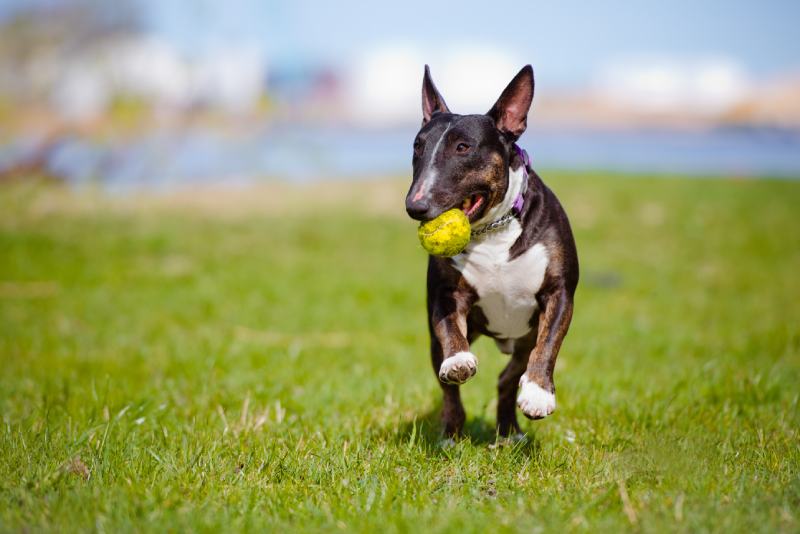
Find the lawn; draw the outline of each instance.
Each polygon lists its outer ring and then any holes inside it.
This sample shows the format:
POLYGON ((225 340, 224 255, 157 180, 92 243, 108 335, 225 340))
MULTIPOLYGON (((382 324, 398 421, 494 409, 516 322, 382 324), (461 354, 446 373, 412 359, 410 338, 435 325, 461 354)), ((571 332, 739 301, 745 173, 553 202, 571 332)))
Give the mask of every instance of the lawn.
POLYGON ((424 308, 425 256, 416 240, 415 225, 403 216, 403 182, 349 183, 300 188, 274 184, 243 192, 194 192, 151 197, 105 198, 95 193, 69 193, 52 186, 6 186, 0 190, 0 531, 250 531, 489 532, 631 531, 798 532, 800 520, 800 181, 665 178, 552 172, 544 176, 563 201, 575 229, 582 270, 573 323, 557 365, 558 410, 546 420, 523 423, 528 442, 495 447, 495 380, 506 360, 486 339, 476 343, 479 374, 461 389, 468 413, 467 436, 452 447, 441 446, 438 422, 439 390, 429 363, 424 308))

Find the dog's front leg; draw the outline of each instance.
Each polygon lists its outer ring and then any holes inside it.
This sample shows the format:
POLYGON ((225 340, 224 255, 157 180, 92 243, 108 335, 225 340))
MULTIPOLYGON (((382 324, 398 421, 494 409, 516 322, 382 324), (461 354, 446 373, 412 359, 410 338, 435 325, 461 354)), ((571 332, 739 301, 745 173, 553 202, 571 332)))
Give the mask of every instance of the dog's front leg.
POLYGON ((443 405, 442 418, 446 436, 455 436, 461 433, 466 417, 460 397, 459 386, 475 375, 477 368, 477 360, 471 352, 467 335, 465 304, 460 305, 452 297, 433 301, 430 311, 431 353, 433 368, 439 379, 443 392, 443 405))
POLYGON ((553 372, 559 350, 570 324, 573 308, 572 295, 564 288, 559 288, 542 298, 543 308, 540 316, 536 344, 530 354, 526 370, 520 379, 520 390, 516 401, 525 416, 532 419, 539 419, 551 414, 556 406, 553 372))
POLYGON ((440 381, 445 384, 462 384, 477 373, 477 358, 469 351, 470 345, 467 339, 466 314, 461 312, 458 307, 454 307, 453 311, 449 313, 432 315, 432 327, 433 335, 438 341, 441 348, 442 360, 438 370, 438 376, 440 381))

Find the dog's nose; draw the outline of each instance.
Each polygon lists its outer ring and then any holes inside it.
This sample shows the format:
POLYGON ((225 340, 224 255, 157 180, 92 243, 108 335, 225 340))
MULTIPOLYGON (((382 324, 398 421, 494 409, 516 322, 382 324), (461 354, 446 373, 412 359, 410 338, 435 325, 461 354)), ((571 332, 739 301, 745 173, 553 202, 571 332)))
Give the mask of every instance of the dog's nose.
POLYGON ((408 214, 412 219, 419 220, 425 220, 427 215, 430 210, 430 205, 428 201, 423 199, 417 201, 407 200, 406 203, 406 210, 408 214))

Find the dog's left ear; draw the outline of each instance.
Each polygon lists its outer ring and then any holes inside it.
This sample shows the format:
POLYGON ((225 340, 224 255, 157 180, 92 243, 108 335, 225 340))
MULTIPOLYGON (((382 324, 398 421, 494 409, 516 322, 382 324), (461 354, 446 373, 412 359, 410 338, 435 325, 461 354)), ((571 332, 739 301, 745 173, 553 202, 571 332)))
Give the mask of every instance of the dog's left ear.
POLYGON ((532 101, 534 93, 534 74, 531 65, 525 65, 507 86, 495 104, 487 114, 493 119, 498 130, 512 138, 515 142, 527 128, 527 117, 532 101))

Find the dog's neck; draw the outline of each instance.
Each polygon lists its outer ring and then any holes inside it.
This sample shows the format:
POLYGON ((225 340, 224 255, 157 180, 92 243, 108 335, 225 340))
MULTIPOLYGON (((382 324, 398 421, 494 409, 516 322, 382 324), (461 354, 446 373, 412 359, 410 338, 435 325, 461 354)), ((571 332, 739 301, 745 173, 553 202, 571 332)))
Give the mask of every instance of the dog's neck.
POLYGON ((527 172, 526 165, 523 163, 515 170, 509 166, 508 182, 508 186, 505 194, 501 202, 492 207, 479 219, 473 225, 473 234, 480 235, 481 231, 491 225, 513 215, 513 211, 520 202, 519 200, 522 196, 527 185, 527 172))

